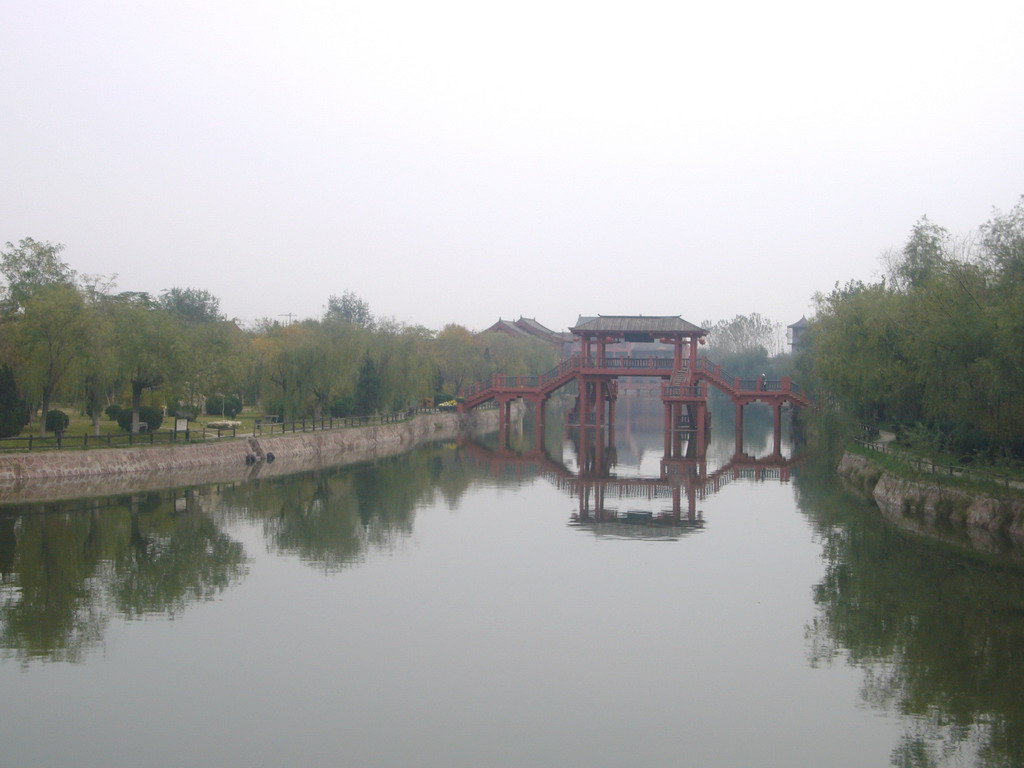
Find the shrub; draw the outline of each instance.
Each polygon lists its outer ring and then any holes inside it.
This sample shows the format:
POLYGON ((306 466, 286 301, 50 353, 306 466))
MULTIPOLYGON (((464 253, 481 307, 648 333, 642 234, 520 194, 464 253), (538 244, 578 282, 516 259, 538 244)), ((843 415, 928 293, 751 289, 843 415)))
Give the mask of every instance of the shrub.
POLYGON ((70 422, 69 416, 65 412, 54 409, 48 411, 45 420, 45 429, 49 432, 62 432, 67 429, 70 422))
MULTIPOLYGON (((163 417, 161 409, 151 406, 143 406, 139 407, 139 418, 140 422, 145 422, 149 431, 155 431, 162 425, 163 417)), ((119 414, 116 421, 124 432, 131 432, 132 411, 129 409, 123 409, 119 414)))
POLYGON ((105 408, 104 412, 110 421, 117 421, 119 416, 123 410, 121 406, 117 404, 111 404, 105 408))
POLYGON ((239 397, 233 394, 227 395, 216 394, 207 398, 205 408, 207 414, 213 416, 219 416, 223 415, 226 418, 232 418, 242 411, 242 403, 239 397))

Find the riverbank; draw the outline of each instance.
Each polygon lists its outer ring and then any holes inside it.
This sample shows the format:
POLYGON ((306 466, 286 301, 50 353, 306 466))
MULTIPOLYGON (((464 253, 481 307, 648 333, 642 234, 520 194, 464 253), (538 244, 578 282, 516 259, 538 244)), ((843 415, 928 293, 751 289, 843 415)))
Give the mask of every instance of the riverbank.
POLYGON ((0 455, 0 504, 23 503, 166 489, 179 486, 243 481, 380 458, 409 450, 419 444, 496 431, 498 424, 498 410, 483 410, 464 415, 456 413, 423 414, 399 423, 266 437, 249 436, 197 444, 0 455))
POLYGON ((1003 498, 979 492, 970 492, 924 481, 908 479, 894 474, 866 457, 845 452, 836 470, 846 486, 873 500, 883 516, 902 528, 955 544, 998 555, 1024 556, 1024 500, 1017 498, 1003 498))

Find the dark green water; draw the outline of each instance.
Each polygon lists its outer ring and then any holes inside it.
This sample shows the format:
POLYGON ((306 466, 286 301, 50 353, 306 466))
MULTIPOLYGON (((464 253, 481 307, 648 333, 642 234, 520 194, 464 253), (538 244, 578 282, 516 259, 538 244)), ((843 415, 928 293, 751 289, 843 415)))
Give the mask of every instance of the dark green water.
MULTIPOLYGON (((686 478, 675 515, 670 485, 648 482, 663 472, 659 408, 622 410, 612 451, 585 451, 585 467, 611 476, 603 483, 578 483, 579 436, 549 422, 545 457, 529 460, 496 455, 493 435, 483 446, 434 446, 381 462, 246 484, 40 506, 0 508, 0 766, 524 766, 1024 766, 1024 569, 915 538, 887 525, 867 506, 841 492, 811 458, 773 462, 770 426, 752 417, 739 461, 731 439, 712 443, 707 464, 680 462, 671 470, 686 478)), ((522 453, 534 443, 528 431, 511 439, 522 453)))

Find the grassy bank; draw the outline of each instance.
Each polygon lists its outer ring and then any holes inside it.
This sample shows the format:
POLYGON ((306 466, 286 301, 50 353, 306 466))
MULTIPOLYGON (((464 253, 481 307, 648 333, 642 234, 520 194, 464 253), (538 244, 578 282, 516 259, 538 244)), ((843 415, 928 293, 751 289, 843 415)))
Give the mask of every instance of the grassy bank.
POLYGON ((849 452, 866 458, 892 474, 911 480, 955 488, 967 492, 1024 499, 1024 474, 1017 470, 1004 470, 1000 468, 983 468, 969 467, 930 458, 920 457, 905 451, 891 443, 852 441, 848 447, 849 452))

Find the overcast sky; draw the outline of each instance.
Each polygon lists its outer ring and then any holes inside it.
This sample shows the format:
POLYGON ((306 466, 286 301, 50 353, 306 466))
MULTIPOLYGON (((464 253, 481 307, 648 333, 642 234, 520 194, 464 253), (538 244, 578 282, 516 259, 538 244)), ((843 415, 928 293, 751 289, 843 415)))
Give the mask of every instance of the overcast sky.
POLYGON ((578 314, 678 314, 694 322, 756 312, 787 324, 810 312, 812 294, 849 279, 877 276, 881 252, 901 245, 922 214, 958 234, 977 227, 1024 195, 1024 3, 1016 1, 933 2, 505 2, 290 0, 0 0, 0 243, 29 237, 66 244, 65 259, 81 273, 118 273, 118 289, 156 292, 175 286, 204 288, 218 296, 227 315, 240 318, 320 315, 330 295, 352 289, 378 314, 435 329, 454 321, 476 329, 524 314, 558 330, 572 326, 578 314))

